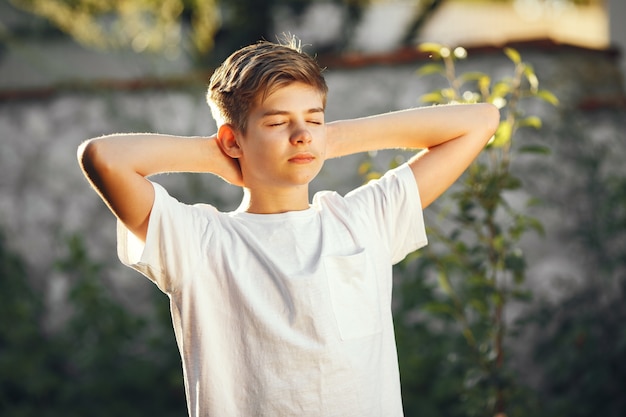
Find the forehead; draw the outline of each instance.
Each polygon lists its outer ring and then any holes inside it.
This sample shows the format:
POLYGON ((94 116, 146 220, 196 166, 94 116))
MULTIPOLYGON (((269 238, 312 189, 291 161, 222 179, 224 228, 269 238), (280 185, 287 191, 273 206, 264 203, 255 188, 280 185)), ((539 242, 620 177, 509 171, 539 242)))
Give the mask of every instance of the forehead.
POLYGON ((316 88, 310 85, 299 82, 294 82, 283 86, 277 87, 272 90, 264 97, 259 97, 252 109, 252 113, 265 113, 274 111, 283 112, 293 112, 308 111, 313 109, 324 112, 324 95, 316 88))

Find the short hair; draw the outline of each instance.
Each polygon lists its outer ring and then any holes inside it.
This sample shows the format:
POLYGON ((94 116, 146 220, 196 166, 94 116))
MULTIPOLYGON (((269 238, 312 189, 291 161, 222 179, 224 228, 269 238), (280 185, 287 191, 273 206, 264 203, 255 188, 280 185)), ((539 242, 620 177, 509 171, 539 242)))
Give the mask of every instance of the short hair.
POLYGON ((227 123, 241 132, 246 133, 248 117, 253 106, 261 102, 269 95, 277 89, 288 85, 294 82, 302 82, 311 86, 318 90, 322 96, 323 105, 325 108, 328 88, 320 67, 314 58, 302 51, 301 44, 297 38, 291 37, 279 43, 263 41, 241 48, 230 55, 214 72, 210 79, 206 98, 218 126, 227 123))

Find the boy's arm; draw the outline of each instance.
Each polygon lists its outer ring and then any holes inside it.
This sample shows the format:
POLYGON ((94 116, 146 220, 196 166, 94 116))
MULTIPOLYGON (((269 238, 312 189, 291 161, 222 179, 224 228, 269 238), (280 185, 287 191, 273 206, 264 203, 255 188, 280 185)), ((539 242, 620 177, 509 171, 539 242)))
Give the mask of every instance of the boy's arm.
POLYGON ((423 207, 427 206, 446 190, 462 174, 484 147, 495 131, 499 122, 499 112, 492 104, 474 104, 449 105, 417 108, 362 118, 327 123, 328 139, 327 157, 332 158, 360 152, 394 148, 415 149, 424 149, 408 161, 417 181, 423 207))
POLYGON ((154 189, 146 177, 157 173, 174 172, 209 172, 220 176, 233 184, 240 185, 241 175, 237 163, 223 153, 214 137, 181 137, 152 134, 119 134, 90 139, 79 146, 77 155, 80 166, 93 187, 118 219, 138 238, 145 241, 149 218, 154 200, 154 189))

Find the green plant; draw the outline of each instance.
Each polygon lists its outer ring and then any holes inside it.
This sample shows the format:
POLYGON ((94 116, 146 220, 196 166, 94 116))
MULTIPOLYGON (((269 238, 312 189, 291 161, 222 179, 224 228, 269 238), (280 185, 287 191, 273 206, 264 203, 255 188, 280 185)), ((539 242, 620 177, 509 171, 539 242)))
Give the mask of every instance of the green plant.
POLYGON ((610 417, 624 416, 626 412, 626 399, 623 395, 626 384, 626 365, 623 360, 626 355, 626 305, 625 301, 626 289, 626 281, 621 277, 611 294, 607 294, 606 289, 596 284, 586 285, 556 304, 543 301, 529 319, 540 328, 542 337, 534 350, 535 361, 541 366, 544 374, 539 391, 542 412, 538 416, 558 416, 581 417, 595 415, 610 417))
POLYGON ((27 279, 27 268, 24 261, 8 247, 4 234, 0 232, 0 317, 0 415, 23 416, 37 416, 37 405, 46 407, 53 401, 57 392, 56 388, 63 379, 50 370, 58 369, 58 344, 42 332, 41 323, 44 312, 44 305, 38 293, 32 289, 27 279))
MULTIPOLYGON (((106 277, 104 266, 90 257, 82 238, 76 234, 67 238, 67 249, 64 257, 58 261, 57 267, 75 282, 67 297, 74 313, 57 336, 65 346, 64 370, 67 379, 63 382, 65 407, 77 416, 84 415, 100 416, 113 415, 178 415, 184 408, 183 383, 179 365, 179 359, 171 330, 169 317, 132 313, 114 297, 112 290, 105 285, 106 277)), ((166 308, 167 303, 159 292, 160 297, 157 302, 166 308)))
MULTIPOLYGON (((515 201, 524 196, 522 180, 512 172, 511 163, 516 155, 526 153, 540 155, 549 154, 549 149, 542 144, 517 144, 514 139, 519 128, 541 128, 541 118, 526 115, 521 102, 534 97, 557 106, 558 101, 554 95, 539 88, 538 79, 531 65, 523 61, 516 50, 507 47, 504 51, 513 64, 513 75, 496 81, 483 71, 456 75, 456 63, 468 55, 463 48, 452 49, 439 44, 422 44, 419 49, 430 54, 435 61, 424 66, 417 73, 421 75, 440 74, 447 80, 448 86, 422 96, 424 102, 434 104, 489 102, 500 108, 502 116, 498 129, 484 151, 470 167, 455 187, 441 199, 438 219, 429 223, 428 232, 432 244, 416 254, 414 260, 419 277, 415 278, 405 276, 396 297, 399 305, 396 317, 407 323, 406 317, 415 316, 416 307, 427 314, 421 322, 431 324, 430 336, 450 332, 447 361, 441 364, 444 370, 455 369, 455 378, 448 387, 456 393, 458 409, 446 415, 482 416, 493 415, 522 415, 530 410, 533 403, 532 396, 516 383, 514 374, 507 365, 506 344, 510 335, 509 323, 506 318, 507 306, 515 302, 526 302, 533 296, 524 286, 526 263, 519 241, 529 232, 543 233, 542 223, 525 212, 539 201, 529 197, 524 206, 515 201), (416 291, 415 284, 426 276, 436 277, 437 290, 431 289, 431 299, 415 305, 406 296, 416 291), (458 344, 457 335, 465 340, 465 347, 458 344)), ((405 368, 403 375, 411 373, 405 368)))
POLYGON ((159 297, 155 314, 146 316, 131 312, 115 298, 103 283, 106 279, 106 267, 90 258, 81 236, 73 235, 66 240, 64 254, 57 264, 58 271, 73 282, 65 305, 73 314, 59 329, 47 330, 44 326, 48 312, 43 301, 42 291, 32 288, 28 279, 28 268, 21 258, 6 246, 4 236, 0 233, 0 357, 0 415, 20 417, 38 416, 49 417, 108 416, 112 415, 139 416, 150 415, 169 416, 182 415, 185 411, 184 390, 179 358, 172 333, 167 303, 155 286, 154 291, 159 297))
POLYGON ((626 240, 626 176, 620 168, 619 148, 626 136, 625 119, 626 110, 620 107, 601 111, 576 111, 569 114, 556 134, 554 153, 569 164, 553 164, 551 173, 557 183, 564 183, 573 168, 577 177, 557 193, 551 193, 544 198, 548 203, 565 210, 570 228, 562 234, 562 240, 568 243, 573 259, 582 260, 579 271, 582 281, 572 280, 564 270, 557 281, 560 297, 555 299, 540 300, 525 318, 524 327, 541 336, 533 349, 533 360, 542 373, 537 388, 540 398, 542 411, 537 417, 561 416, 578 417, 593 415, 614 417, 626 415, 626 398, 622 394, 626 389, 626 260, 623 253, 626 240), (599 138, 594 133, 601 123, 608 128, 604 138, 599 138))

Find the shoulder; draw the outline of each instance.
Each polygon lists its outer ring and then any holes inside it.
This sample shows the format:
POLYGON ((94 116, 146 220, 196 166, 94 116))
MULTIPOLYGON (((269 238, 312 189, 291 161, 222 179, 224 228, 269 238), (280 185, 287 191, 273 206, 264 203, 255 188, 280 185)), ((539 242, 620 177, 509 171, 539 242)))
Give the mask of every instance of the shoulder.
POLYGON ((184 202, 171 195, 166 188, 159 184, 151 181, 155 191, 155 197, 150 217, 150 225, 163 227, 172 231, 179 229, 182 233, 189 233, 200 230, 206 230, 208 226, 222 223, 227 216, 212 205, 207 203, 190 203, 184 202))
POLYGON ((411 199, 415 198, 419 199, 419 193, 413 173, 409 165, 405 163, 395 168, 388 171, 381 177, 370 181, 354 189, 343 196, 334 191, 321 191, 315 194, 312 204, 324 208, 330 206, 343 207, 347 208, 352 205, 367 204, 379 199, 394 196, 403 196, 411 199))
POLYGON ((379 178, 371 181, 356 188, 343 196, 333 191, 323 191, 316 193, 313 199, 313 206, 322 212, 332 216, 342 218, 348 223, 358 222, 363 225, 370 225, 390 216, 395 217, 403 213, 408 214, 414 211, 422 212, 416 181, 408 164, 404 164, 389 171, 379 178))
POLYGON ((398 167, 388 171, 381 177, 371 181, 355 189, 346 195, 346 200, 351 200, 360 201, 364 204, 391 204, 395 201, 408 199, 410 200, 419 199, 419 193, 417 187, 417 183, 410 167, 408 164, 403 164, 398 167))
POLYGON ((208 212, 219 214, 224 214, 211 204, 203 202, 192 203, 183 201, 169 192, 164 186, 156 182, 150 181, 153 186, 155 193, 155 206, 158 204, 168 206, 172 206, 191 211, 208 212))

